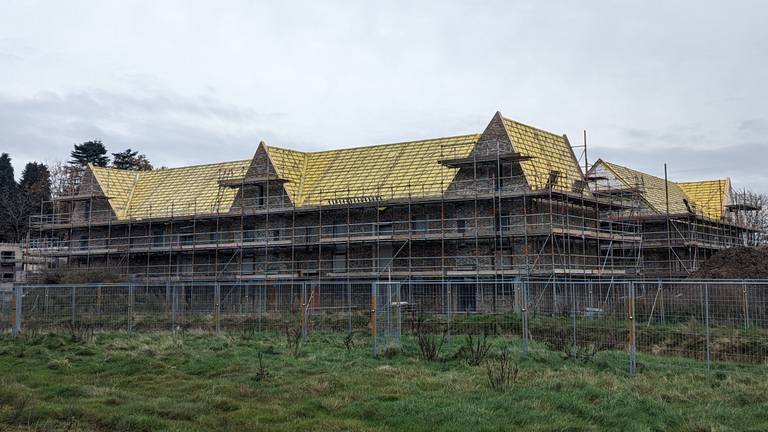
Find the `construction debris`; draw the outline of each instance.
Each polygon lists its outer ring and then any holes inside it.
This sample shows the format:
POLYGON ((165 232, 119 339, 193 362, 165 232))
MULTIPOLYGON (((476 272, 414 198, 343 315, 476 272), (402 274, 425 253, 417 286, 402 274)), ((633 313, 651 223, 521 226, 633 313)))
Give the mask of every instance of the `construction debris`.
POLYGON ((762 246, 760 247, 734 247, 720 251, 715 254, 709 259, 703 263, 699 270, 692 274, 690 278, 705 279, 703 278, 726 279, 759 279, 768 278, 768 246, 762 246))

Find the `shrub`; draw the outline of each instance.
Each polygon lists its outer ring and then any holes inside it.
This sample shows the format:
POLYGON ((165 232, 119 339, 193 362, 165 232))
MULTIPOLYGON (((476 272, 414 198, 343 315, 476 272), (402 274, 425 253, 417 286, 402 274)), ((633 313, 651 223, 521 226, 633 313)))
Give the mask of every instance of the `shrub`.
POLYGON ((479 366, 486 358, 490 350, 491 346, 486 333, 483 333, 482 338, 479 336, 467 335, 463 345, 460 349, 459 352, 470 366, 479 366))
POLYGON ((433 361, 438 359, 442 348, 446 340, 447 332, 447 327, 437 324, 429 324, 421 317, 420 317, 415 328, 416 332, 420 358, 427 361, 433 361))
POLYGON ((499 358, 488 362, 486 366, 488 380, 490 388, 496 391, 504 391, 511 387, 517 380, 519 371, 518 366, 512 364, 510 353, 506 349, 500 353, 499 358))

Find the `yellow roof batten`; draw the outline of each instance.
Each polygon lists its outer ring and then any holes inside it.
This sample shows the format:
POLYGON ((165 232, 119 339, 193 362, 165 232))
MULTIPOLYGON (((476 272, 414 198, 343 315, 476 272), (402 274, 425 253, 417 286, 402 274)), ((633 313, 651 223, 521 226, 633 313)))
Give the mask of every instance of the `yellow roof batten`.
POLYGON ((460 136, 346 149, 315 152, 302 152, 270 146, 266 147, 272 161, 283 179, 289 181, 283 184, 297 206, 326 204, 334 199, 339 200, 369 197, 388 199, 419 195, 438 195, 444 192, 455 176, 459 169, 444 166, 438 162, 447 156, 467 158, 478 141, 480 134, 460 136), (412 185, 419 185, 418 189, 412 191, 412 185))
POLYGON ((642 198, 652 210, 660 214, 667 213, 667 192, 669 196, 669 214, 683 214, 692 211, 700 215, 715 219, 719 219, 725 216, 725 207, 728 203, 728 198, 730 194, 730 179, 711 180, 691 182, 679 182, 667 181, 658 177, 620 165, 601 160, 597 163, 602 163, 611 173, 627 187, 639 189, 642 198), (684 205, 686 200, 690 206, 684 205))
MULTIPOLYGON (((580 167, 571 147, 564 135, 559 135, 517 122, 507 118, 503 118, 504 126, 511 141, 514 151, 530 159, 520 161, 523 173, 531 189, 536 190, 546 189, 551 171, 557 171, 559 175, 553 186, 557 189, 568 191, 573 191, 575 181, 583 181, 584 177, 580 167)), ((587 195, 590 191, 585 187, 582 191, 587 195)))
POLYGON ((150 171, 138 172, 110 168, 90 167, 99 185, 107 196, 118 220, 171 216, 190 216, 194 214, 221 212, 229 211, 237 193, 235 188, 220 187, 219 182, 221 178, 235 179, 244 177, 251 160, 238 161, 150 171))

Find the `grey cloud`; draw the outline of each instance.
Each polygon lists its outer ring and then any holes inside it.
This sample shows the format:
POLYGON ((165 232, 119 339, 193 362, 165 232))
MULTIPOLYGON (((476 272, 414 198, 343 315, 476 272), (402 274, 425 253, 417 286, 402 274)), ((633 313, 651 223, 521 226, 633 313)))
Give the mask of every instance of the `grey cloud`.
POLYGON ((158 165, 174 165, 246 158, 254 151, 260 139, 280 140, 266 127, 269 123, 286 117, 279 113, 256 113, 249 109, 223 103, 211 96, 189 98, 167 93, 134 95, 96 90, 62 94, 47 92, 26 99, 0 98, 0 150, 11 153, 16 161, 33 160, 66 160, 73 144, 91 139, 101 139, 111 152, 130 147, 145 153, 158 165))
POLYGON ((669 146, 661 150, 641 146, 617 148, 596 148, 595 153, 606 160, 663 177, 665 163, 667 164, 669 179, 673 181, 691 181, 730 177, 735 187, 750 187, 761 192, 768 192, 768 173, 760 163, 754 163, 755 158, 768 153, 768 142, 747 142, 739 144, 714 148, 694 148, 682 146, 669 146))

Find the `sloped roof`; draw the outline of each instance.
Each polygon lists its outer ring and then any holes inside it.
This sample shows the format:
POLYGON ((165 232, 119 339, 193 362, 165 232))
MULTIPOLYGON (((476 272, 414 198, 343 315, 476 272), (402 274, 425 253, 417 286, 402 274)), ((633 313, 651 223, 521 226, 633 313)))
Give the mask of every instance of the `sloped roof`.
POLYGON ((666 182, 661 178, 617 164, 599 160, 595 165, 602 164, 620 180, 625 186, 630 188, 637 187, 641 192, 643 199, 654 212, 661 214, 666 213, 666 187, 668 187, 669 195, 669 213, 674 214, 690 213, 684 201, 688 202, 691 210, 698 214, 708 217, 718 219, 724 216, 727 194, 730 189, 730 180, 712 180, 696 182, 687 182, 681 183, 670 181, 666 182))
POLYGON ((251 160, 238 161, 149 171, 129 171, 111 168, 91 167, 93 174, 109 201, 119 220, 152 217, 173 216, 188 216, 196 214, 228 211, 233 203, 237 190, 233 188, 224 188, 219 185, 219 179, 234 179, 243 177, 251 160))
MULTIPOLYGON (((440 159, 461 159, 469 157, 481 135, 471 134, 458 136, 317 152, 301 152, 264 144, 263 148, 278 177, 285 180, 284 186, 293 203, 299 206, 435 195, 443 194, 458 173, 458 168, 439 163, 440 159)), ((91 167, 97 181, 108 197, 110 203, 119 219, 173 215, 180 216, 204 213, 229 211, 237 194, 237 187, 223 187, 219 180, 236 181, 244 178, 253 160, 238 161, 143 172, 126 171, 108 168, 91 167)), ((581 170, 566 138, 504 118, 503 126, 516 152, 531 158, 520 163, 531 189, 545 189, 551 170, 560 172, 555 187, 572 191, 575 181, 583 179, 581 170)))
POLYGON ((731 187, 729 178, 724 179, 710 180, 691 182, 678 182, 678 184, 696 205, 697 211, 708 217, 717 219, 722 218, 725 214, 725 208, 728 202, 731 187))
POLYGON ((89 166, 94 178, 103 192, 107 195, 109 202, 117 217, 120 219, 125 217, 128 208, 129 202, 137 177, 137 172, 133 171, 104 168, 93 166, 89 166))
POLYGON ((521 161, 522 170, 531 188, 535 190, 546 188, 551 170, 559 172, 559 176, 555 184, 556 188, 568 191, 572 191, 574 182, 583 180, 583 174, 573 151, 564 135, 559 135, 526 125, 507 118, 503 118, 504 126, 510 138, 514 151, 532 159, 521 161))
POLYGON ((390 144, 317 152, 302 152, 270 146, 265 147, 280 177, 288 181, 285 188, 297 206, 312 205, 340 200, 373 197, 393 198, 439 194, 445 191, 457 173, 459 169, 444 166, 437 161, 446 157, 465 158, 470 154, 480 135, 467 135, 390 144))

